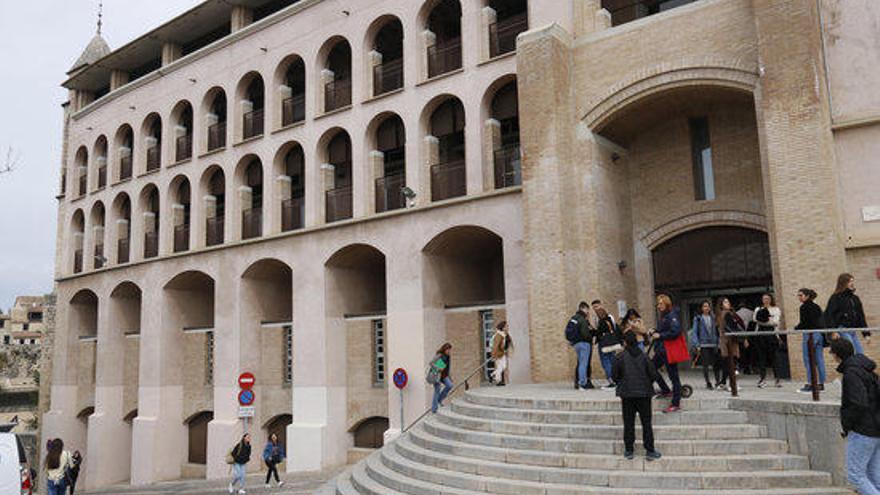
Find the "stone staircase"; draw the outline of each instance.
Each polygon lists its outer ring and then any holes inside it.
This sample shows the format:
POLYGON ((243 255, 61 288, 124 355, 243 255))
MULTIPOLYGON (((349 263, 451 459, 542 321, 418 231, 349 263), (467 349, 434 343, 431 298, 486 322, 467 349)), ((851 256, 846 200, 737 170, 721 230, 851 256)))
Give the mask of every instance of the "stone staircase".
POLYGON ((724 395, 687 400, 684 412, 666 415, 658 412, 665 403, 654 401, 655 444, 664 457, 656 462, 645 462, 641 445, 637 443, 635 460, 623 459, 622 424, 619 401, 607 392, 540 394, 490 388, 470 390, 396 440, 341 475, 335 482, 336 495, 475 495, 479 494, 554 495, 597 494, 656 495, 836 495, 853 494, 849 490, 833 487, 830 474, 811 470, 806 457, 789 454, 788 443, 768 438, 765 426, 749 424, 746 412, 731 410, 724 395))

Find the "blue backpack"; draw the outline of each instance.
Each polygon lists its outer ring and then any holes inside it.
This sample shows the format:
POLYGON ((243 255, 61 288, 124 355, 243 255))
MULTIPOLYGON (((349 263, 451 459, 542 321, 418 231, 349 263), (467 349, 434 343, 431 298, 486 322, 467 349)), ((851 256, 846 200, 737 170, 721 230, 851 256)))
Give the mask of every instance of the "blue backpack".
POLYGON ((578 326, 577 320, 571 317, 566 326, 565 331, 565 337, 570 344, 574 345, 580 341, 580 334, 578 326))

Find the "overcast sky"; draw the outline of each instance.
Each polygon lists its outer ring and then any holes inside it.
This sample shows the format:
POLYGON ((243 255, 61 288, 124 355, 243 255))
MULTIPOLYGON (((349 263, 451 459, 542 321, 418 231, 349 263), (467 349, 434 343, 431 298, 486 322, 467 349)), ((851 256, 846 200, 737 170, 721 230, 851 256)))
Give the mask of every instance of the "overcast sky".
MULTIPOLYGON (((95 33, 98 0, 40 0, 22 1, 0 0, 0 148, 2 161, 10 145, 21 158, 14 172, 0 175, 0 310, 8 310, 17 295, 41 294, 51 292, 53 285, 57 204, 54 196, 58 193, 62 122, 61 106, 68 94, 59 84, 65 79, 65 74, 95 33)), ((104 0, 103 35, 113 50, 197 4, 200 0, 104 0)))

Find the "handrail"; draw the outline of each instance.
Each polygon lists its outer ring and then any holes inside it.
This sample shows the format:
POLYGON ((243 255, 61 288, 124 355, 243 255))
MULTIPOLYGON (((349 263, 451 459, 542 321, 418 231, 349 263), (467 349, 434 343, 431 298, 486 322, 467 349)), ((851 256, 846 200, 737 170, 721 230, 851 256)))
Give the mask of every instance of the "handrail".
POLYGON ((784 335, 811 334, 823 333, 822 334, 846 332, 866 332, 871 333, 876 332, 880 332, 880 327, 853 328, 841 327, 836 328, 820 329, 812 329, 798 330, 800 329, 788 330, 760 331, 761 330, 734 332, 725 332, 724 336, 743 337, 755 336, 784 335))
MULTIPOLYGON (((492 360, 491 358, 484 361, 480 366, 475 369, 462 381, 453 387, 447 395, 447 398, 452 396, 463 385, 467 391, 469 387, 468 381, 489 364, 492 360)), ((401 433, 405 433, 417 424, 429 414, 431 413, 431 408, 428 408, 414 421, 404 428, 401 433)))

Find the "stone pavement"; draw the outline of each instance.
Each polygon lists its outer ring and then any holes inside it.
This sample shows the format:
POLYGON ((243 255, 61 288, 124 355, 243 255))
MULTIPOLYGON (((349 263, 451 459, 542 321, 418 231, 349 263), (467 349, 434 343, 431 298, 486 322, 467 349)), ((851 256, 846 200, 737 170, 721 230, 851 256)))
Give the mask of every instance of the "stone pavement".
MULTIPOLYGON (((218 495, 227 494, 227 486, 228 480, 215 480, 211 481, 201 480, 185 480, 187 481, 164 482, 144 487, 118 486, 84 493, 84 495, 147 495, 170 494, 205 495, 218 495)), ((246 484, 246 490, 249 495, 306 495, 312 493, 341 471, 339 469, 305 475, 281 475, 282 479, 286 484, 282 487, 277 487, 273 484, 271 488, 266 488, 263 484, 265 473, 258 475, 249 475, 246 484)), ((78 490, 77 495, 81 494, 78 490)))

